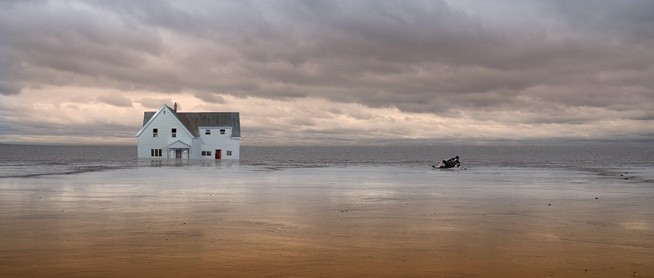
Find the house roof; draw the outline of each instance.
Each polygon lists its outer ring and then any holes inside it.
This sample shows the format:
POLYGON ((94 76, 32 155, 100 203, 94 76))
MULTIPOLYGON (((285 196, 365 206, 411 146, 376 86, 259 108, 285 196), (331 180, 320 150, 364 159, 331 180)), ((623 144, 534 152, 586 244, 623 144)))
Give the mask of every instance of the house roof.
POLYGON ((174 118, 182 127, 182 130, 191 136, 196 136, 188 130, 188 129, 179 119, 175 114, 174 110, 167 106, 168 105, 163 105, 158 111, 154 112, 146 112, 144 115, 144 122, 142 127, 136 135, 137 137, 141 135, 142 133, 153 120, 154 117, 161 113, 165 114, 168 110, 174 118))
MULTIPOLYGON (((200 127, 232 127, 232 137, 240 137, 240 117, 238 112, 178 112, 174 114, 182 124, 196 137, 200 135, 200 127)), ((143 124, 144 127, 148 123, 151 118, 155 115, 156 111, 149 111, 144 113, 143 124)))

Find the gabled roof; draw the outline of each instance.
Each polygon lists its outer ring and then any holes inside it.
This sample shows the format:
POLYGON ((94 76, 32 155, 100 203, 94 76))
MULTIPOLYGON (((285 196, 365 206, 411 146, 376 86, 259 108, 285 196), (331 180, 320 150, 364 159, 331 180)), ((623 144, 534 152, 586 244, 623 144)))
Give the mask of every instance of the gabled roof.
POLYGON ((174 148, 172 149, 179 148, 191 148, 191 145, 185 143, 180 140, 178 140, 168 145, 166 148, 174 148))
MULTIPOLYGON (((200 127, 232 127, 232 137, 240 137, 240 116, 238 112, 181 112, 175 113, 169 106, 168 108, 184 126, 194 137, 198 137, 200 134, 200 127)), ((159 112, 148 111, 150 112, 144 112, 143 125, 144 126, 159 112)))
POLYGON ((200 127, 232 127, 232 137, 240 137, 240 121, 238 112, 201 112, 199 113, 177 113, 177 116, 182 123, 192 132, 194 136, 199 136, 200 127))
POLYGON ((158 111, 154 112, 145 112, 144 117, 144 123, 142 127, 138 132, 136 135, 137 137, 141 135, 141 134, 150 124, 157 115, 163 112, 165 114, 166 111, 169 111, 172 116, 173 114, 173 117, 182 127, 183 132, 185 132, 190 135, 195 136, 188 129, 179 119, 175 114, 175 113, 171 108, 166 105, 163 105, 158 111))

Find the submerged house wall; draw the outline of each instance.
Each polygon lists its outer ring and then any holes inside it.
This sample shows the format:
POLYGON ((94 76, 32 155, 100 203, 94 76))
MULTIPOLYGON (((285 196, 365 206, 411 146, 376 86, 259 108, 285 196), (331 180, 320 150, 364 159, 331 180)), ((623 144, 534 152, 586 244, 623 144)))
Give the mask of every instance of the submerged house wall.
POLYGON ((171 156, 168 146, 178 141, 190 146, 192 143, 192 136, 176 118, 173 111, 166 106, 161 108, 143 127, 138 136, 138 158, 175 158, 174 154, 171 156), (157 150, 154 154, 152 150, 157 150))
POLYGON ((143 128, 137 133, 138 158, 159 158, 212 159, 240 160, 240 123, 239 112, 211 112, 189 113, 178 113, 169 107, 165 105, 156 112, 144 112, 143 128))

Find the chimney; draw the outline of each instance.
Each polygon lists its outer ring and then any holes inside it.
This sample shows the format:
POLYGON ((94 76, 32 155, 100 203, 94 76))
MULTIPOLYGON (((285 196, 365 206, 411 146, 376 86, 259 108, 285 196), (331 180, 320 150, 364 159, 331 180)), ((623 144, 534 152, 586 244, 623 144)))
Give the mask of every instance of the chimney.
POLYGON ((177 102, 175 102, 174 105, 174 111, 176 114, 177 110, 177 105, 178 107, 177 102))

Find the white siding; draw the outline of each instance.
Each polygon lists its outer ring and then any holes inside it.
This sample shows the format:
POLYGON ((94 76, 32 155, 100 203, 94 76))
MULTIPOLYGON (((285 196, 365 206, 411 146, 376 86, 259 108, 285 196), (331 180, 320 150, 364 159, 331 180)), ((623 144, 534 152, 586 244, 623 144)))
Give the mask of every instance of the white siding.
POLYGON ((201 138, 197 137, 199 138, 194 138, 192 141, 191 158, 194 159, 202 159, 201 152, 202 141, 201 138))
POLYGON ((175 142, 180 141, 188 146, 188 151, 182 154, 182 158, 199 159, 215 159, 216 150, 221 150, 221 159, 228 160, 240 160, 240 137, 232 137, 232 126, 218 127, 214 126, 208 127, 199 127, 199 137, 194 137, 188 132, 169 107, 163 106, 139 132, 137 142, 139 158, 175 158, 175 150, 166 148, 174 143, 176 147, 183 147, 183 145, 175 142), (152 149, 156 150, 161 149, 161 157, 154 157, 150 154, 152 149), (202 153, 210 150, 211 156, 203 156, 202 153), (157 137, 153 135, 153 129, 157 129, 157 137), (176 129, 175 138, 172 132, 172 128, 176 129), (205 134, 208 129, 210 134, 205 134), (221 135, 221 130, 224 131, 221 135))
POLYGON ((200 138, 202 139, 203 143, 201 151, 211 151, 211 156, 205 156, 204 159, 215 159, 215 154, 216 150, 221 150, 221 159, 230 160, 240 160, 240 138, 236 137, 232 139, 232 127, 200 127, 200 138), (206 134, 208 129, 211 134, 206 134), (224 130, 224 134, 221 134, 221 130, 224 130), (227 154, 231 151, 231 155, 227 154))
POLYGON ((169 145, 179 140, 191 146, 192 144, 192 137, 179 122, 177 119, 167 107, 163 107, 158 114, 154 115, 152 119, 138 137, 138 158, 152 158, 151 153, 151 149, 162 149, 162 157, 160 158, 175 158, 174 153, 170 156, 170 152, 165 148, 169 145), (176 128, 176 137, 172 137, 172 129, 176 128), (154 128, 158 130, 156 138, 153 136, 153 132, 154 128))

